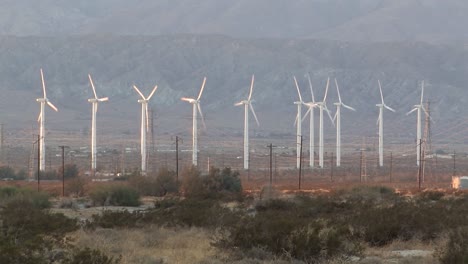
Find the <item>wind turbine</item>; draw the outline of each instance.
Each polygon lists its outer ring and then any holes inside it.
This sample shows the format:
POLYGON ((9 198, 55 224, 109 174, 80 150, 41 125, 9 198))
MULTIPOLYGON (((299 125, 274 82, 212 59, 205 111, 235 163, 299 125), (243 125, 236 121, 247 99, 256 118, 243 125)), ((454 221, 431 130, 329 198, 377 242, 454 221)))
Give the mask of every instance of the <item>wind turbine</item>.
POLYGON ((424 88, 424 81, 422 81, 421 88, 421 97, 420 104, 418 105, 414 105, 414 108, 406 114, 408 115, 414 112, 415 111, 417 111, 417 140, 416 144, 417 158, 417 163, 418 167, 420 165, 421 153, 421 140, 422 142, 421 133, 421 115, 423 110, 427 116, 428 114, 423 104, 424 88))
POLYGON ((96 115, 98 107, 98 103, 108 101, 108 97, 98 98, 97 96, 95 87, 92 79, 90 74, 88 74, 89 81, 93 90, 94 98, 88 99, 88 100, 92 105, 92 119, 91 140, 91 169, 94 173, 96 170, 96 119, 96 115))
POLYGON ((193 106, 193 117, 192 138, 192 164, 197 167, 198 161, 198 134, 197 117, 197 113, 200 113, 203 125, 206 128, 202 111, 200 105, 200 101, 205 85, 206 81, 206 77, 204 77, 202 85, 198 96, 197 99, 182 97, 181 100, 192 104, 193 106))
POLYGON ((383 132, 383 114, 384 108, 385 108, 393 112, 395 112, 395 110, 385 104, 381 85, 380 80, 378 80, 381 98, 381 104, 376 104, 376 105, 379 109, 379 115, 378 119, 379 133, 378 131, 379 139, 379 166, 382 167, 384 162, 383 157, 383 137, 384 139, 383 132))
POLYGON ((320 168, 324 168, 324 134, 323 119, 324 115, 323 114, 324 110, 326 111, 331 121, 334 122, 329 110, 326 105, 326 100, 328 92, 330 80, 328 77, 327 81, 325 93, 323 100, 320 102, 316 102, 317 107, 318 105, 320 117, 319 126, 319 164, 320 168))
POLYGON ((339 167, 341 166, 341 107, 344 107, 350 110, 355 111, 357 111, 355 109, 343 103, 341 97, 339 87, 336 78, 334 79, 337 90, 339 101, 339 102, 333 104, 336 106, 336 113, 334 119, 336 119, 336 166, 339 167))
POLYGON ((133 87, 140 96, 142 98, 137 101, 141 104, 141 147, 141 170, 142 174, 146 174, 146 167, 147 163, 146 160, 147 156, 146 151, 147 150, 146 145, 146 137, 149 126, 148 111, 148 103, 149 101, 156 91, 158 87, 157 88, 157 84, 147 98, 145 97, 139 89, 134 85, 133 86, 133 87))
POLYGON ((301 149, 302 139, 302 105, 304 104, 300 91, 297 80, 295 76, 293 76, 294 81, 296 86, 299 97, 299 101, 294 102, 297 106, 297 115, 295 120, 295 124, 297 128, 296 135, 296 152, 297 156, 296 160, 297 160, 296 164, 296 168, 299 169, 300 168, 300 164, 301 152, 300 154, 301 149))
POLYGON ((315 138, 314 131, 314 110, 318 105, 315 101, 315 99, 312 87, 312 84, 309 73, 307 76, 312 97, 312 101, 307 103, 304 103, 304 105, 308 106, 308 110, 304 116, 303 119, 305 119, 309 113, 310 115, 310 131, 309 139, 310 137, 309 152, 310 153, 309 160, 309 165, 312 169, 314 166, 314 160, 315 156, 314 149, 315 148, 314 143, 314 136, 315 138))
POLYGON ((59 110, 48 100, 46 93, 46 90, 43 72, 42 68, 41 67, 40 71, 42 83, 43 93, 44 94, 43 98, 39 98, 35 100, 40 103, 40 113, 38 119, 39 124, 40 122, 39 135, 39 146, 40 152, 39 150, 40 155, 39 160, 39 170, 44 172, 45 168, 45 136, 44 132, 45 112, 45 106, 46 104, 54 110, 57 111, 59 110))
POLYGON ((235 104, 235 106, 239 106, 244 105, 244 168, 245 170, 249 169, 249 109, 251 110, 254 117, 258 126, 259 126, 259 122, 253 107, 251 103, 252 103, 252 99, 251 101, 253 91, 254 81, 254 75, 252 75, 251 85, 249 95, 247 100, 243 100, 235 104))

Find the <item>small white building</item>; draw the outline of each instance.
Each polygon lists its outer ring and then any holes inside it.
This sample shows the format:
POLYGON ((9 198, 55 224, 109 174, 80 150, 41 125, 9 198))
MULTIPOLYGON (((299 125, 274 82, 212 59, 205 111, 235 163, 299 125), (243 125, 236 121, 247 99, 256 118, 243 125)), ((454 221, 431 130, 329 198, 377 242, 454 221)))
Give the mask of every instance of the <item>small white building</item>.
POLYGON ((468 190, 468 176, 459 176, 455 177, 452 177, 452 188, 462 190, 468 190))

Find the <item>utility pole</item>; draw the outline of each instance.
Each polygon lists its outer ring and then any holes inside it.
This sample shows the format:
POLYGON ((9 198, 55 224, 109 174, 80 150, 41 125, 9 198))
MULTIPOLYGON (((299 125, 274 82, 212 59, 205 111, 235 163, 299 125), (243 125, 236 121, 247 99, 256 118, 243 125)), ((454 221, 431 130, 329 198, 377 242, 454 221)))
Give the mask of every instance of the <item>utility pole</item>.
POLYGON ((66 196, 65 195, 65 153, 64 149, 68 146, 58 146, 61 148, 62 152, 62 197, 66 196))
POLYGON ((176 184, 178 184, 179 180, 179 141, 181 139, 177 136, 175 137, 176 153, 176 184))
MULTIPOLYGON (((303 148, 303 136, 300 136, 300 153, 299 158, 300 156, 299 165, 299 181, 298 186, 300 191, 301 190, 301 186, 302 170, 302 158, 303 154, 302 156, 303 148)), ((300 120, 297 122, 301 122, 300 120)))
POLYGON ((271 143, 269 146, 268 144, 269 150, 269 176, 270 178, 269 177, 270 190, 272 186, 273 172, 273 146, 271 143))

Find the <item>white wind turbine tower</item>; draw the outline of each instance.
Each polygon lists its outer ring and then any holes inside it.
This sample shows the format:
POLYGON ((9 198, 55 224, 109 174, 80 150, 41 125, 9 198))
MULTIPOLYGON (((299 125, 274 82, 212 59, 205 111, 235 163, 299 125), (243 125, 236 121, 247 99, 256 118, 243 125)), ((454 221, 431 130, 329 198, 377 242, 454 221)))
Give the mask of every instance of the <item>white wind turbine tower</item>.
POLYGON ((381 104, 376 104, 376 105, 379 109, 379 115, 378 119, 379 133, 378 131, 379 139, 379 167, 383 167, 384 162, 383 157, 383 148, 384 150, 383 143, 383 137, 384 139, 383 132, 383 114, 384 108, 385 108, 393 112, 395 112, 396 111, 385 104, 381 85, 380 80, 378 80, 381 98, 381 104))
POLYGON ((333 122, 333 118, 332 118, 329 110, 326 105, 326 100, 328 92, 330 80, 328 77, 327 81, 325 93, 323 100, 324 101, 318 102, 316 102, 317 107, 318 105, 320 117, 319 126, 319 164, 320 168, 324 168, 324 132, 323 119, 324 115, 323 114, 324 110, 326 111, 331 121, 333 122))
POLYGON ((333 104, 336 106, 336 113, 334 119, 336 119, 336 166, 339 167, 341 166, 341 107, 344 107, 350 110, 355 111, 357 111, 355 109, 343 103, 341 97, 339 87, 336 78, 335 79, 335 83, 337 90, 339 101, 339 102, 333 104))
POLYGON ((45 168, 45 136, 44 132, 45 112, 45 104, 49 105, 53 110, 58 111, 58 110, 48 99, 46 94, 46 90, 43 72, 42 67, 40 70, 42 85, 44 97, 36 99, 36 101, 40 103, 40 113, 38 119, 39 124, 40 122, 39 141, 40 154, 39 161, 39 170, 44 172, 45 168))
POLYGON ((200 113, 201 119, 204 127, 206 127, 205 124, 203 114, 200 105, 200 101, 205 85, 206 81, 206 77, 204 77, 202 85, 198 96, 197 99, 183 97, 181 100, 184 101, 191 103, 193 106, 193 117, 192 138, 192 164, 197 167, 198 161, 198 134, 197 117, 197 113, 200 113))
POLYGON ((149 127, 148 104, 149 101, 156 91, 157 90, 157 86, 154 87, 152 91, 148 97, 145 97, 138 88, 134 85, 133 86, 133 87, 140 96, 142 98, 137 101, 141 104, 141 147, 140 145, 141 151, 141 170, 142 174, 146 173, 147 160, 146 162, 147 155, 146 150, 147 152, 146 144, 147 140, 146 139, 147 132, 149 127))
POLYGON ((304 105, 308 106, 308 110, 304 116, 303 119, 305 119, 309 113, 310 115, 310 128, 309 132, 310 132, 309 138, 310 138, 309 150, 310 156, 309 161, 309 165, 312 169, 314 166, 314 162, 315 156, 314 149, 315 147, 314 142, 315 138, 314 129, 314 108, 318 106, 318 105, 315 101, 315 99, 312 87, 312 84, 309 73, 308 75, 308 79, 309 85, 311 92, 312 97, 312 101, 307 103, 304 103, 304 105))
POLYGON ((245 170, 249 169, 249 108, 252 113, 255 119, 258 126, 259 126, 259 122, 253 107, 251 103, 252 103, 252 99, 251 101, 253 91, 254 81, 254 75, 252 75, 251 85, 249 95, 247 100, 239 101, 241 102, 236 103, 235 106, 239 106, 244 105, 244 159, 244 168, 245 170))
POLYGON ((420 104, 418 105, 414 105, 414 108, 406 114, 408 115, 415 111, 417 111, 417 140, 416 144, 417 158, 417 163, 418 167, 420 165, 421 153, 421 126, 421 115, 423 110, 427 116, 428 114, 423 104, 424 88, 424 81, 422 81, 421 88, 421 97, 420 104))
POLYGON ((94 98, 88 99, 88 102, 92 103, 92 119, 91 140, 91 169, 94 173, 95 172, 97 167, 96 164, 96 115, 98 107, 98 103, 108 101, 108 97, 98 98, 97 96, 95 87, 92 79, 90 74, 88 74, 89 81, 93 90, 94 98))
POLYGON ((300 161, 301 155, 300 150, 301 152, 302 136, 302 105, 304 104, 297 81, 296 77, 294 75, 293 78, 296 86, 299 97, 299 101, 294 102, 297 106, 297 113, 295 121, 295 124, 297 128, 296 135, 296 152, 297 156, 296 160, 297 160, 296 164, 296 168, 299 169, 300 167, 300 161))

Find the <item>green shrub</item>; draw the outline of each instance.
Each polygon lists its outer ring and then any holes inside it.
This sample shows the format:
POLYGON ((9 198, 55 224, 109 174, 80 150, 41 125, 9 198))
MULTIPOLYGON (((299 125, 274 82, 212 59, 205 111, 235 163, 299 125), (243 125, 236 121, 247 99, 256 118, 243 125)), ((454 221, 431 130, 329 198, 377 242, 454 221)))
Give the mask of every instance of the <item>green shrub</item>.
POLYGON ((42 209, 50 207, 49 195, 44 192, 39 192, 26 188, 22 188, 12 187, 6 186, 8 187, 0 187, 0 205, 4 205, 12 201, 19 200, 23 200, 31 202, 35 207, 42 209))
POLYGON ((91 191, 90 196, 92 200, 95 205, 104 205, 125 206, 139 206, 140 204, 139 197, 140 199, 139 193, 134 189, 130 187, 126 186, 122 186, 103 186, 96 188, 91 191))
POLYGON ((218 245, 227 248, 237 247, 243 250, 250 250, 254 248, 262 248, 272 252, 278 256, 286 255, 301 260, 310 262, 333 257, 359 254, 361 250, 360 244, 352 239, 350 228, 331 225, 324 221, 302 218, 296 215, 287 213, 281 213, 275 210, 267 210, 258 213, 255 217, 245 217, 237 223, 230 226, 225 237, 219 241, 218 245))
POLYGON ((148 176, 144 176, 134 175, 129 178, 129 185, 131 186, 141 194, 139 195, 148 196, 157 196, 159 197, 164 196, 169 193, 178 193, 178 188, 175 177, 175 172, 163 167, 159 171, 156 177, 148 176))
POLYGON ((0 219, 2 219, 2 225, 0 225, 0 263, 49 263, 45 256, 45 252, 54 247, 61 246, 64 235, 77 229, 76 220, 70 219, 61 214, 53 214, 41 209, 31 201, 19 198, 11 200, 6 204, 0 214, 0 219))
POLYGON ((87 247, 83 249, 79 249, 74 252, 70 260, 65 262, 67 264, 117 264, 121 262, 121 258, 114 259, 113 257, 110 257, 106 255, 100 251, 96 249, 91 249, 87 247))
POLYGON ((66 181, 66 193, 70 195, 74 195, 80 197, 84 195, 85 193, 86 180, 83 178, 79 177, 75 177, 66 181))
POLYGON ((222 170, 212 167, 208 176, 201 176, 200 172, 195 167, 185 168, 182 174, 183 178, 182 188, 186 197, 189 197, 199 199, 209 199, 230 198, 234 198, 238 199, 241 198, 242 191, 242 187, 238 172, 232 171, 229 167, 222 170))
POLYGON ((420 199, 426 200, 437 201, 443 198, 445 195, 443 192, 439 191, 423 191, 419 196, 420 199))
POLYGON ((448 241, 444 248, 439 249, 436 253, 439 259, 442 264, 459 264, 468 263, 468 227, 464 227, 458 228, 450 232, 448 241))

